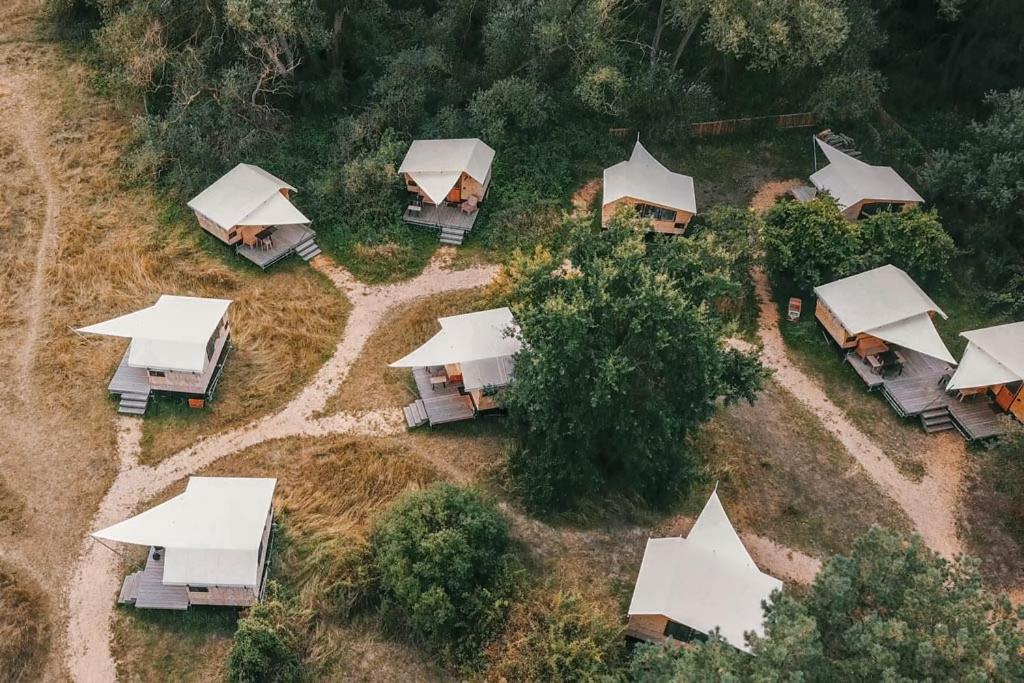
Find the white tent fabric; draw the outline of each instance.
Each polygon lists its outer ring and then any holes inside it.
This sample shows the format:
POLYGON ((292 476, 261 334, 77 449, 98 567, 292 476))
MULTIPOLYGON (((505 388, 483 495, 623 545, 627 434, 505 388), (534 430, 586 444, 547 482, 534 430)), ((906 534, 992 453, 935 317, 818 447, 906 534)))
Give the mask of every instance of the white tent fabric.
POLYGON ((207 361, 206 351, 208 342, 231 304, 231 300, 168 295, 162 295, 153 306, 106 321, 78 329, 78 332, 131 338, 127 364, 131 367, 198 373, 204 372, 207 361))
POLYGON ((517 331, 516 324, 511 312, 507 307, 442 318, 438 321, 442 329, 424 344, 403 358, 390 364, 390 367, 431 367, 454 363, 467 363, 510 356, 520 351, 521 343, 516 335, 517 331))
POLYGON ((430 200, 437 204, 443 201, 449 192, 455 185, 462 173, 465 173, 482 185, 486 185, 495 153, 493 149, 477 138, 463 139, 416 140, 411 145, 398 170, 400 174, 409 174, 430 200))
POLYGON ((464 388, 469 391, 491 387, 500 387, 510 384, 515 359, 511 356, 503 356, 475 361, 462 362, 460 366, 462 370, 464 388))
POLYGON ((164 583, 175 585, 257 586, 259 582, 259 551, 265 525, 270 511, 276 480, 271 478, 241 478, 191 477, 184 493, 131 518, 92 534, 96 539, 165 548, 164 583))
POLYGON ((723 509, 716 493, 712 494, 687 538, 671 538, 649 539, 646 548, 629 609, 629 615, 660 615, 704 633, 709 633, 717 627, 725 640, 738 649, 749 652, 744 635, 749 630, 763 636, 763 601, 767 601, 773 591, 783 589, 782 581, 759 571, 744 548, 723 509))
POLYGON ((604 170, 602 207, 623 198, 629 198, 695 214, 697 210, 693 178, 670 171, 653 157, 637 140, 629 160, 618 163, 604 170))
POLYGON ((296 190, 292 186, 255 165, 241 163, 188 202, 188 206, 214 222, 226 231, 238 225, 305 224, 311 222, 281 194, 281 189, 296 190), (260 222, 253 213, 263 212, 266 217, 280 217, 284 220, 260 222), (287 204, 292 210, 286 213, 281 202, 287 204))
POLYGON ((941 340, 929 316, 923 314, 933 311, 946 318, 945 314, 904 271, 890 264, 813 288, 815 294, 850 334, 867 333, 954 364, 953 358, 941 340))
POLYGON ((924 202, 923 198, 893 169, 887 166, 873 166, 848 155, 819 139, 814 138, 830 163, 820 170, 810 176, 810 180, 819 191, 827 191, 833 196, 841 209, 845 209, 865 200, 900 203, 909 202, 924 202))
POLYGON ((969 342, 959 367, 947 386, 947 390, 982 387, 1024 380, 1024 321, 964 332, 960 335, 965 337, 969 342))
POLYGON ((303 214, 286 198, 279 192, 275 192, 272 196, 243 219, 236 225, 243 226, 292 225, 294 224, 305 225, 312 222, 303 214))
POLYGON ((866 330, 866 333, 883 340, 906 348, 911 349, 954 365, 956 361, 946 347, 934 326, 930 317, 926 312, 873 329, 866 330))

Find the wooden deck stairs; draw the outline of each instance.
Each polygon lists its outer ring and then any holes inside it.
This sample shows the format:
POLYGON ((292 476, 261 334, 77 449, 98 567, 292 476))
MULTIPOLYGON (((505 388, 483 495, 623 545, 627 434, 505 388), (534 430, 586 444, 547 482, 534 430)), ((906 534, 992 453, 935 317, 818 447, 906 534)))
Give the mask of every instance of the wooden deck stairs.
POLYGON ((923 428, 926 433, 932 433, 951 430, 956 428, 949 410, 947 406, 942 406, 926 410, 920 413, 920 420, 923 428))
POLYGON ((150 392, 125 392, 120 394, 120 398, 118 406, 118 413, 123 414, 141 416, 145 413, 148 405, 150 392))
POLYGON ((322 252, 315 240, 315 235, 310 235, 307 239, 296 245, 295 252, 301 259, 307 262, 322 252))
POLYGON ((415 428, 423 425, 428 422, 428 416, 422 399, 417 399, 403 409, 408 428, 415 428))
POLYGON ((135 605, 138 595, 140 579, 143 571, 137 571, 128 575, 124 580, 117 602, 118 604, 127 605, 135 605))
POLYGON ((463 244, 467 230, 455 227, 443 226, 440 232, 440 243, 448 245, 458 246, 463 244))

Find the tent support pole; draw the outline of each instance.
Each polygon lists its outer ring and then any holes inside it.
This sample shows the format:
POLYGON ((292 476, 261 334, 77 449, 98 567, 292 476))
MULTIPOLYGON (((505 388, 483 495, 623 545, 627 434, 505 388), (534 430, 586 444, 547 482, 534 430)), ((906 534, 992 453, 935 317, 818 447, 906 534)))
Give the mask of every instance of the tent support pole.
POLYGON ((130 559, 121 552, 103 542, 103 541, 97 538, 93 537, 93 540, 109 550, 124 559, 130 559))

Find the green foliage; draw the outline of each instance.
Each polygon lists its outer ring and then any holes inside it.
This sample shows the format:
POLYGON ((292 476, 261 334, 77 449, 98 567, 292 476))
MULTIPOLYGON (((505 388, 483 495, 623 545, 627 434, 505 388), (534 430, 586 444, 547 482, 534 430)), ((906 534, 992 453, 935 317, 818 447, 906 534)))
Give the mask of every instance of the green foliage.
POLYGON ((512 139, 526 138, 531 132, 545 128, 548 122, 551 106, 550 98, 545 94, 538 83, 516 77, 510 77, 493 83, 488 89, 478 92, 469 103, 468 110, 472 122, 485 138, 499 145, 512 139))
POLYGON ((488 678, 512 681, 586 681, 603 679, 618 672, 624 650, 621 628, 614 617, 599 611, 577 592, 549 592, 539 589, 524 601, 516 604, 507 629, 488 651, 488 678))
POLYGON ((864 121, 875 115, 881 103, 881 99, 886 87, 884 77, 876 70, 865 68, 849 70, 839 70, 823 78, 810 101, 810 109, 820 121, 853 122, 864 121))
POLYGON ((753 658, 722 644, 715 638, 691 649, 643 648, 631 663, 633 677, 642 681, 696 680, 727 681, 790 680, 794 681, 875 680, 898 681, 927 680, 1012 681, 1024 676, 1024 634, 1017 627, 1018 616, 1006 598, 993 596, 982 589, 977 560, 962 557, 950 562, 925 547, 919 536, 908 540, 876 527, 856 542, 849 555, 834 556, 819 574, 805 598, 777 594, 766 612, 765 638, 752 637, 753 658))
POLYGON ((470 663, 481 654, 482 648, 497 632, 504 620, 515 588, 516 564, 508 525, 493 503, 474 491, 445 484, 439 484, 401 497, 374 525, 370 541, 373 569, 377 576, 384 606, 397 612, 396 619, 408 623, 415 635, 429 648, 453 660, 470 663))
MULTIPOLYGON (((703 293, 689 291, 679 275, 694 270, 685 259, 687 240, 674 247, 653 243, 650 256, 644 239, 645 223, 623 212, 603 231, 575 221, 565 225, 564 245, 555 253, 540 251, 529 257, 520 257, 510 269, 511 297, 525 347, 517 359, 516 379, 503 397, 516 443, 508 465, 526 502, 533 508, 548 510, 570 507, 590 496, 610 492, 641 496, 653 503, 665 503, 688 484, 694 473, 692 457, 684 447, 685 437, 711 415, 716 399, 753 398, 764 376, 756 359, 722 348, 722 319, 710 311, 703 293)), ((712 277, 728 278, 722 270, 712 277)))
POLYGON ((767 261, 773 272, 789 279, 801 290, 807 292, 815 286, 886 264, 896 265, 922 283, 942 281, 948 277, 951 260, 955 254, 955 246, 952 239, 945 231, 935 210, 883 211, 855 222, 845 221, 831 197, 823 196, 809 202, 782 201, 768 213, 764 235, 767 261))
POLYGON ((233 683, 291 682, 301 680, 302 670, 295 647, 296 637, 287 624, 287 607, 276 598, 275 586, 268 586, 268 599, 252 608, 247 616, 240 619, 228 657, 226 678, 233 683))
POLYGON ((856 232, 841 215, 833 199, 828 196, 820 196, 809 202, 781 201, 767 214, 764 235, 764 241, 767 264, 774 273, 785 275, 802 291, 809 291, 814 287, 857 272, 857 257, 860 247, 856 232))
POLYGON ((993 484, 997 491, 1008 495, 1010 503, 1006 521, 1011 528, 1019 532, 1024 529, 1024 425, 1007 416, 1005 420, 1003 433, 995 439, 988 442, 986 446, 989 451, 987 455, 993 461, 988 465, 997 472, 993 484))
POLYGON ((922 283, 943 281, 948 278, 950 263, 955 253, 954 242, 943 227, 935 210, 925 211, 916 208, 908 211, 876 213, 858 222, 861 250, 861 268, 869 269, 890 263, 905 270, 922 283))

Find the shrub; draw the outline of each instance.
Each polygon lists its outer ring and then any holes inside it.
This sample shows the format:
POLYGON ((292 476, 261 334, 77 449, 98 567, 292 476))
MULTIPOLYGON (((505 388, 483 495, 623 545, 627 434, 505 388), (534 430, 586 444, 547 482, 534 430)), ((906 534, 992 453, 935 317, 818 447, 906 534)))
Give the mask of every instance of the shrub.
POLYGON ((514 608, 508 628, 488 652, 489 665, 488 678, 511 681, 552 681, 597 680, 612 676, 620 664, 624 652, 621 628, 614 617, 603 612, 576 592, 549 592, 540 589, 514 608))
POLYGON ((551 99, 537 82, 516 77, 511 77, 492 83, 490 88, 480 91, 475 94, 468 107, 471 120, 483 137, 485 142, 495 145, 527 132, 543 129, 549 118, 552 107, 551 99))
POLYGON ((860 231, 861 259, 863 269, 869 269, 890 263, 903 269, 920 282, 936 282, 946 279, 949 273, 949 264, 955 253, 955 246, 952 239, 943 228, 936 211, 925 211, 915 209, 908 211, 889 211, 877 213, 860 221, 857 225, 860 231))
POLYGON ((0 679, 15 681, 38 679, 48 653, 50 642, 50 630, 49 615, 40 590, 24 576, 0 563, 0 679))
POLYGON ((381 597, 385 608, 393 608, 426 646, 452 660, 468 663, 473 660, 502 624, 514 589, 516 569, 508 525, 495 506, 475 491, 446 484, 438 484, 402 497, 376 523, 371 534, 372 565, 379 582, 381 597))
POLYGON ((298 661, 295 654, 273 625, 260 617, 250 615, 240 620, 229 655, 227 679, 232 682, 244 683, 268 681, 296 681, 300 679, 298 661))
POLYGON ((857 272, 857 256, 860 250, 856 234, 839 212, 834 200, 826 194, 808 202, 782 201, 769 212, 765 220, 764 239, 767 264, 774 274, 788 277, 800 290, 809 291, 814 287, 857 272))

